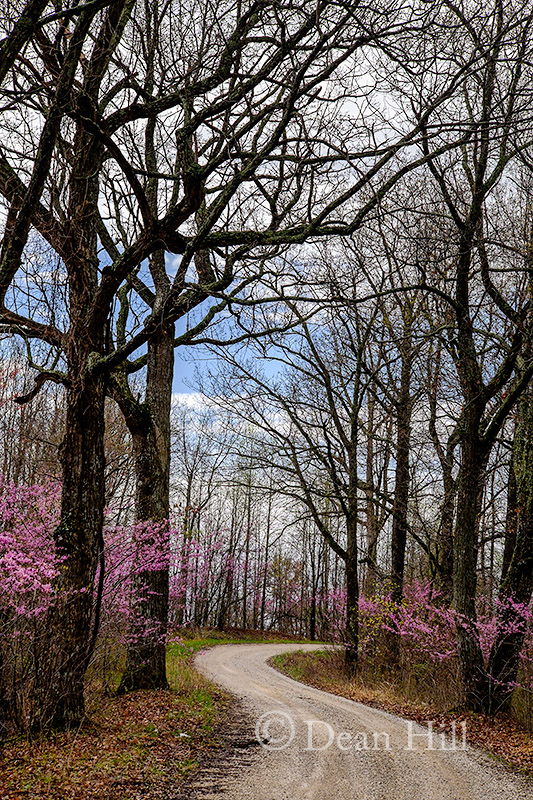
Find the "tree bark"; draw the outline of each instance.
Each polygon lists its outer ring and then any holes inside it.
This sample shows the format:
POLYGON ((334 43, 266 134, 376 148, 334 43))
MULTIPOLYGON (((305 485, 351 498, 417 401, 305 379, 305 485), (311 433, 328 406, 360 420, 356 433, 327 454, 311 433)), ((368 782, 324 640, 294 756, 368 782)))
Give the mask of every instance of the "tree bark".
POLYGON ((347 543, 345 567, 346 571, 346 627, 345 662, 348 673, 352 675, 356 673, 358 666, 359 622, 359 601, 358 568, 357 525, 357 514, 351 514, 347 522, 347 543))
POLYGON ((273 498, 272 487, 272 472, 270 476, 267 516, 266 523, 266 535, 264 557, 264 564, 262 580, 260 616, 260 629, 262 632, 265 628, 266 603, 267 589, 267 581, 269 569, 270 545, 271 522, 272 514, 272 502, 273 498))
POLYGON ((454 539, 454 605, 457 616, 457 635, 458 651, 466 704, 469 709, 484 712, 486 708, 488 684, 477 628, 476 601, 478 545, 478 518, 484 474, 485 458, 475 432, 471 430, 471 435, 463 437, 462 448, 462 460, 457 485, 457 515, 454 539))
POLYGON ((352 411, 351 438, 351 446, 348 465, 349 466, 346 529, 347 536, 345 565, 346 575, 346 630, 345 653, 345 666, 349 675, 355 675, 358 668, 359 624, 359 600, 357 528, 358 506, 357 453, 357 416, 355 412, 356 406, 354 402, 352 411))
MULTIPOLYGON (((391 599, 393 603, 401 603, 403 592, 408 524, 408 508, 410 481, 410 456, 411 424, 413 401, 411 396, 412 348, 410 324, 405 325, 404 338, 400 344, 401 366, 400 388, 396 408, 397 441, 396 450, 395 492, 394 496, 391 541, 391 599)), ((390 632, 387 636, 387 659, 389 668, 398 668, 400 661, 400 637, 396 632, 390 632)))
POLYGON ((374 480, 374 438, 375 433, 374 426, 375 398, 370 391, 367 402, 367 439, 366 462, 366 485, 365 493, 366 505, 365 509, 366 517, 366 528, 367 550, 363 589, 363 594, 367 597, 371 597, 375 594, 377 574, 377 548, 379 533, 379 527, 376 509, 376 505, 373 488, 374 480))
MULTIPOLYGON (((160 328, 149 343, 145 402, 134 412, 124 406, 126 422, 132 433, 136 483, 135 509, 136 521, 163 523, 169 518, 170 441, 170 412, 174 359, 174 325, 160 328)), ((168 611, 169 573, 168 566, 157 569, 140 569, 135 578, 140 597, 136 610, 137 620, 134 624, 133 639, 128 646, 126 666, 118 692, 142 689, 164 688, 168 686, 165 660, 168 611)))
POLYGON ((96 375, 91 368, 93 361, 105 352, 107 323, 91 321, 91 312, 99 278, 96 221, 99 189, 97 175, 102 155, 102 147, 80 126, 75 135, 73 151, 76 155, 69 192, 69 250, 65 263, 69 282, 69 307, 70 327, 64 343, 67 374, 65 433, 60 449, 62 488, 60 521, 54 535, 59 554, 65 557, 56 584, 58 595, 49 617, 50 639, 42 656, 37 678, 34 727, 63 728, 79 724, 84 714, 84 678, 95 637, 91 629, 93 606, 93 588, 102 533, 105 501, 105 455, 104 444, 106 379, 102 374, 96 375))
POLYGON ((400 603, 403 595, 403 588, 408 522, 408 507, 410 476, 409 462, 410 452, 412 401, 410 392, 411 384, 412 360, 411 333, 407 326, 404 339, 400 346, 401 354, 401 370, 400 389, 397 406, 397 432, 396 465, 391 545, 391 576, 392 584, 391 599, 395 602, 400 603))
MULTIPOLYGON (((505 529, 505 536, 501 580, 501 584, 505 581, 516 545, 517 533, 518 511, 517 485, 514 458, 512 454, 509 470, 507 489, 507 503, 505 529)), ((517 445, 515 429, 515 449, 517 445)))
POLYGON ((58 582, 59 602, 51 612, 50 627, 52 638, 45 661, 50 668, 42 676, 50 681, 46 688, 47 702, 39 708, 38 726, 62 728, 78 724, 84 715, 84 678, 90 655, 93 589, 98 557, 98 543, 102 533, 105 498, 104 471, 104 409, 105 389, 103 379, 89 379, 68 391, 65 437, 61 447, 63 482, 60 525, 54 534, 59 552, 66 557, 58 582))
POLYGON ((533 589, 533 398, 531 389, 520 401, 511 468, 515 482, 510 484, 512 492, 516 494, 516 511, 511 538, 514 545, 508 565, 503 575, 499 594, 501 603, 496 638, 489 657, 490 695, 489 711, 493 713, 508 708, 512 697, 512 690, 517 678, 520 656, 527 627, 523 616, 515 604, 527 607, 531 600, 533 589))
POLYGON ((443 464, 443 478, 444 498, 441 513, 440 545, 438 551, 436 584, 438 590, 442 592, 445 604, 449 605, 452 601, 453 594, 454 538, 453 526, 456 488, 450 464, 443 464))

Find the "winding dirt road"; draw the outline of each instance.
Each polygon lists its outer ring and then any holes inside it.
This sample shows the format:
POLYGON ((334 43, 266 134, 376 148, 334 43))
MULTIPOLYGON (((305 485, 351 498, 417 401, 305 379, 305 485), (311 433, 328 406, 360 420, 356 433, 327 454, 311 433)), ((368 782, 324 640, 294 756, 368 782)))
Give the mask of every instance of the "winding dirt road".
POLYGON ((207 800, 215 797, 221 800, 533 800, 533 784, 512 774, 472 748, 463 749, 462 728, 457 728, 455 742, 449 737, 444 741, 436 726, 431 740, 427 729, 395 716, 298 683, 280 674, 265 663, 274 655, 289 651, 315 649, 314 645, 220 645, 197 655, 195 664, 203 674, 224 689, 240 698, 245 712, 240 724, 240 747, 233 748, 233 767, 228 770, 211 770, 194 796, 207 800))

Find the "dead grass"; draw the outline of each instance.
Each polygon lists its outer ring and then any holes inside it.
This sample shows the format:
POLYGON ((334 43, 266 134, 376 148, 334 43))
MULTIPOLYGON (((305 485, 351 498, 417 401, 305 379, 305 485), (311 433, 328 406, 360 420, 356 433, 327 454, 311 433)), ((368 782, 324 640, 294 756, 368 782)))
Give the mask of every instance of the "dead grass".
MULTIPOLYGON (((299 652, 277 656, 272 659, 273 666, 294 679, 331 693, 423 723, 433 720, 438 731, 451 730, 452 722, 460 723, 466 721, 467 741, 482 748, 523 774, 533 777, 533 736, 507 715, 497 715, 493 718, 477 714, 455 712, 439 704, 407 697, 400 684, 395 680, 359 678, 351 679, 344 673, 342 652, 316 651, 309 653, 299 652)), ((412 685, 408 693, 412 695, 412 685)))

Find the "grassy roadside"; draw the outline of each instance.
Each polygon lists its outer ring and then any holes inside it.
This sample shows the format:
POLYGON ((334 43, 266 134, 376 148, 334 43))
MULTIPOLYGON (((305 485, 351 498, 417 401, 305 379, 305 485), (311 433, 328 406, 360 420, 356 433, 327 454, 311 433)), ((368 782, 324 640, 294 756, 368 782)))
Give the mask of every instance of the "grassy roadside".
POLYGON ((5 743, 0 750, 0 797, 4 800, 167 800, 176 796, 184 780, 206 752, 217 743, 217 728, 224 722, 231 702, 227 696, 197 673, 192 664, 194 652, 218 644, 290 640, 239 631, 229 634, 208 631, 198 633, 184 640, 183 645, 171 644, 167 652, 167 669, 170 686, 169 691, 142 691, 119 697, 97 693, 88 698, 87 718, 79 729, 31 740, 23 738, 5 743))
POLYGON ((465 721, 468 742, 483 749, 514 770, 533 778, 533 736, 504 714, 491 718, 478 714, 452 712, 427 703, 417 703, 402 696, 401 686, 382 680, 371 685, 360 679, 351 679, 343 672, 343 656, 342 652, 320 651, 305 653, 301 651, 273 657, 270 661, 274 667, 295 680, 373 707, 378 708, 421 723, 433 721, 435 732, 450 731, 453 720, 458 724, 465 721))

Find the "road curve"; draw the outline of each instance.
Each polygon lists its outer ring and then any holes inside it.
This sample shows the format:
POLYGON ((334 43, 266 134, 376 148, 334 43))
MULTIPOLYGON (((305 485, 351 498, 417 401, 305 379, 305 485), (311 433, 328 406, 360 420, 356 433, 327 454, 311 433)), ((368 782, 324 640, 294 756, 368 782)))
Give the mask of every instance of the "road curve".
POLYGON ((253 749, 254 754, 228 773, 208 780, 197 797, 222 800, 533 800, 533 784, 509 772, 473 748, 463 749, 462 730, 457 728, 455 743, 449 738, 444 741, 436 726, 431 742, 427 729, 385 712, 303 685, 279 673, 266 663, 272 656, 291 651, 317 649, 316 645, 247 644, 220 646, 198 653, 195 665, 206 677, 242 700, 245 708, 248 741, 262 740, 253 749))

